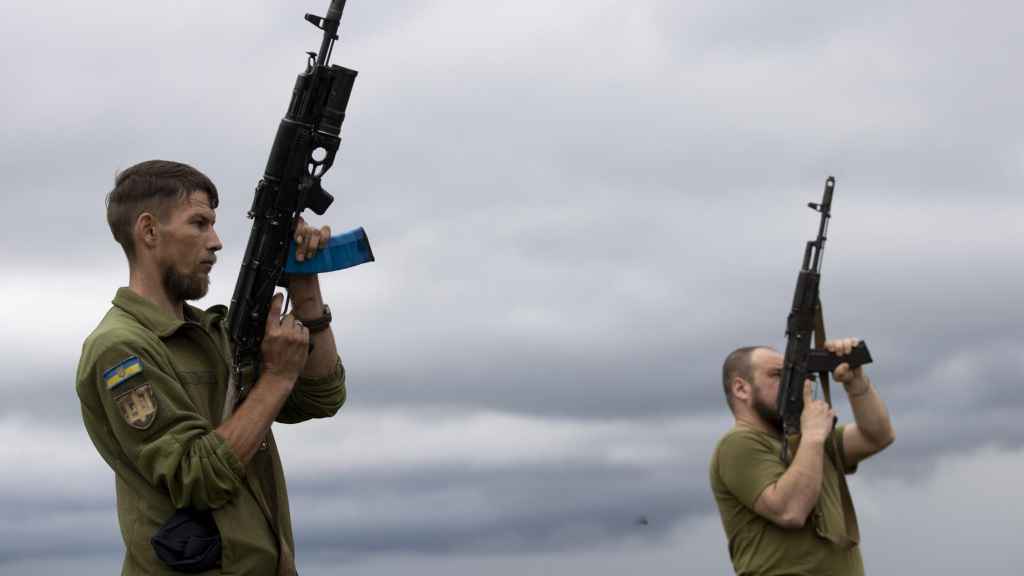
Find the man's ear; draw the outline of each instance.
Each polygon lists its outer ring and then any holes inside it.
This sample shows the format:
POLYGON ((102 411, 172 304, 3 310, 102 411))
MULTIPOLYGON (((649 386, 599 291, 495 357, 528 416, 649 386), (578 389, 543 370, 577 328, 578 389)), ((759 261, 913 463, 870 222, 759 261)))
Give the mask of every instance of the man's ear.
POLYGON ((159 238, 158 220, 154 215, 148 212, 142 212, 136 220, 133 232, 136 246, 144 246, 150 249, 155 248, 159 238))
POLYGON ((733 397, 741 400, 745 400, 750 398, 752 394, 752 387, 749 382, 739 376, 735 376, 730 383, 730 387, 733 397))

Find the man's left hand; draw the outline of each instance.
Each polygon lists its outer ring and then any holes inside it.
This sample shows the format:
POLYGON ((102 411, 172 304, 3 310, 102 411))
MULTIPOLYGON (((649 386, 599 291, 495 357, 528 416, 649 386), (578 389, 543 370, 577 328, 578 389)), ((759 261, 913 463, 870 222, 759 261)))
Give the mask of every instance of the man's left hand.
MULTIPOLYGON (((863 371, 861 366, 851 370, 848 363, 842 363, 834 370, 833 374, 834 378, 845 386, 850 384, 863 378, 863 371)), ((861 341, 855 338, 844 338, 846 339, 830 340, 825 343, 825 348, 829 351, 841 357, 849 354, 861 341)))
POLYGON ((326 246, 331 236, 331 230, 329 226, 324 226, 318 229, 311 227, 305 222, 303 218, 299 217, 297 223, 294 239, 296 248, 296 261, 301 262, 313 258, 319 250, 326 246))

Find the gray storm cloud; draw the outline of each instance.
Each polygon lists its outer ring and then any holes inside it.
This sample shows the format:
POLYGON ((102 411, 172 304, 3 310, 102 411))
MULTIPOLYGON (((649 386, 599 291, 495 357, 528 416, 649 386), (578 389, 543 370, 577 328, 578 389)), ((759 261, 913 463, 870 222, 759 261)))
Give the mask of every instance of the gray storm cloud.
MULTIPOLYGON (((839 178, 822 292, 830 334, 863 336, 877 358, 869 373, 893 412, 898 442, 854 477, 869 570, 887 574, 927 565, 933 573, 956 574, 967 558, 983 558, 996 571, 1011 548, 994 546, 1013 523, 1004 506, 1023 443, 1020 348, 1024 344, 1019 193, 1024 147, 1018 128, 1022 85, 1011 55, 1021 53, 1017 6, 971 7, 954 2, 825 6, 790 2, 785 8, 696 2, 521 2, 499 5, 461 0, 381 3, 351 0, 334 61, 359 70, 338 164, 324 181, 338 201, 322 220, 338 231, 362 224, 370 235, 378 262, 323 279, 350 379, 350 403, 336 420, 279 430, 293 502, 300 570, 333 574, 339 562, 358 574, 522 573, 723 572, 729 561, 707 486, 706 464, 717 436, 729 426, 717 373, 727 351, 749 342, 780 346, 802 246, 817 223, 804 204, 819 198, 825 175, 839 178), (937 528, 953 516, 980 526, 955 543, 937 528), (644 533, 632 523, 641 513, 652 520, 644 533)), ((128 274, 104 221, 103 200, 117 170, 154 156, 190 162, 211 175, 222 192, 217 225, 225 244, 205 305, 228 301, 248 230, 246 212, 294 77, 317 38, 301 14, 324 11, 327 2, 108 2, 69 5, 18 0, 5 5, 0 23, 5 137, 0 141, 5 264, 0 417, 9 472, 1 479, 0 572, 101 574, 116 570, 120 553, 111 476, 81 430, 72 379, 80 345, 128 274)))

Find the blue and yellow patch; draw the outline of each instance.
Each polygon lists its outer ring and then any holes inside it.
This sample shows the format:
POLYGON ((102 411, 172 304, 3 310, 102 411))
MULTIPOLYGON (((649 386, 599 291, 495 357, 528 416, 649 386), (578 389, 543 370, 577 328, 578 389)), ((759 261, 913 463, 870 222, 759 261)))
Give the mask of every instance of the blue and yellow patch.
POLYGON ((143 372, 143 366, 141 360, 136 356, 132 356, 115 366, 109 369, 103 373, 103 379, 108 390, 112 389, 133 377, 143 372))

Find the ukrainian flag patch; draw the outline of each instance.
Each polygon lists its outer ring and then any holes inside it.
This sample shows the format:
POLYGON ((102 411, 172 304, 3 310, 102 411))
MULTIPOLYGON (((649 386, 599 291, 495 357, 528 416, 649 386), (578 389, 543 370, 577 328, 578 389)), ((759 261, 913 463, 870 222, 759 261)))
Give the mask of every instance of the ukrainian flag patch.
POLYGON ((133 377, 143 372, 143 366, 141 360, 136 356, 132 356, 115 366, 109 369, 103 373, 103 379, 108 390, 112 389, 133 377))

